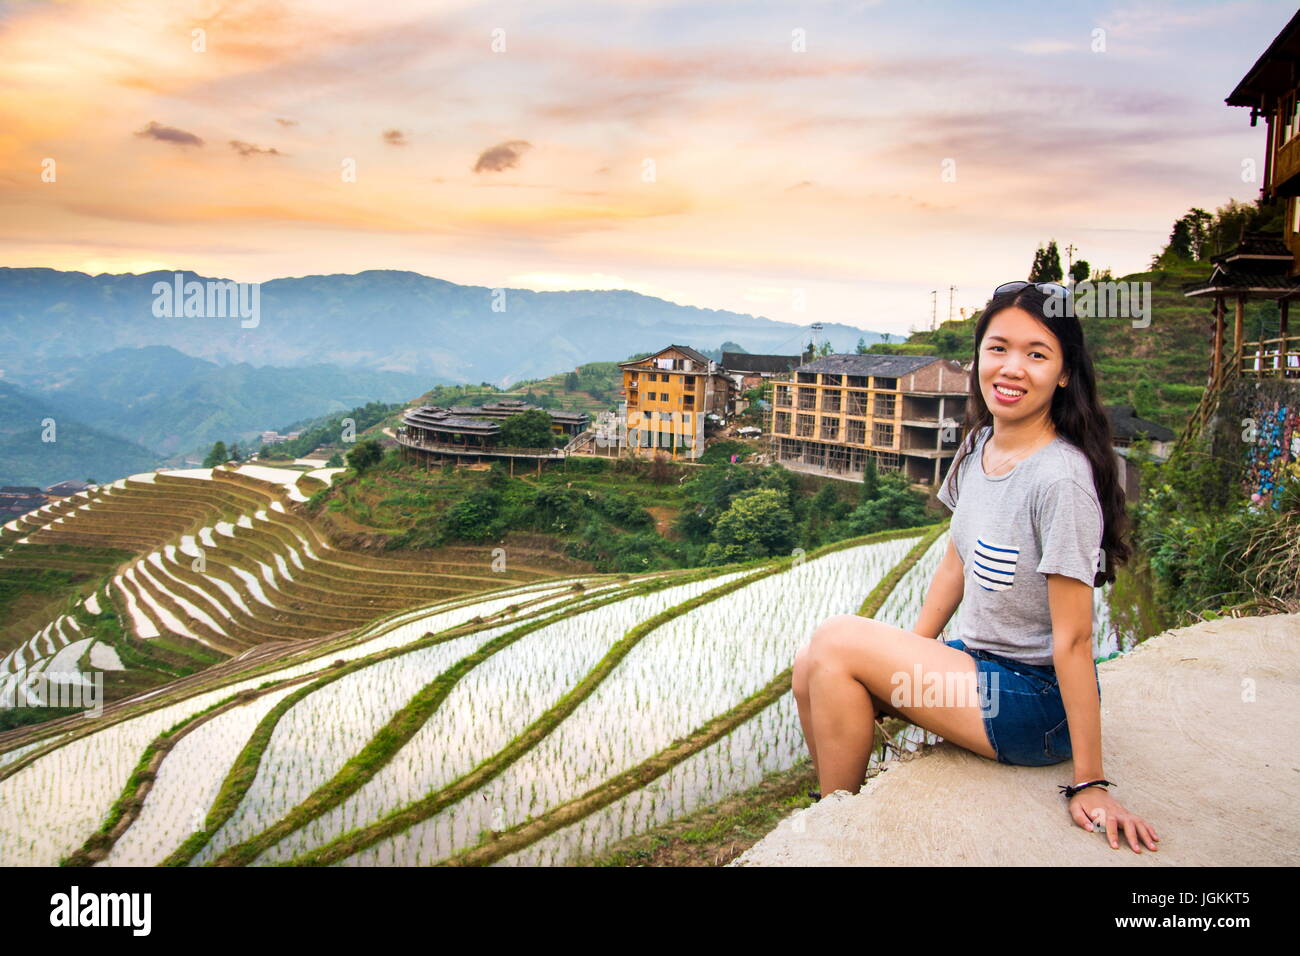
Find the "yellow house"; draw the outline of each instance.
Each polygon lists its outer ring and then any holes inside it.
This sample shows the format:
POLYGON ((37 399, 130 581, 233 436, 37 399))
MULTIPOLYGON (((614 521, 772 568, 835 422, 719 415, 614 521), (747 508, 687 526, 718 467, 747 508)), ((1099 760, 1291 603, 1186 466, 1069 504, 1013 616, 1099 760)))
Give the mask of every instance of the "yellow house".
POLYGON ((705 415, 712 413, 725 418, 735 385, 708 357, 686 346, 672 345, 643 359, 618 364, 623 376, 624 407, 621 416, 620 453, 652 456, 661 449, 673 457, 698 457, 704 450, 705 415))

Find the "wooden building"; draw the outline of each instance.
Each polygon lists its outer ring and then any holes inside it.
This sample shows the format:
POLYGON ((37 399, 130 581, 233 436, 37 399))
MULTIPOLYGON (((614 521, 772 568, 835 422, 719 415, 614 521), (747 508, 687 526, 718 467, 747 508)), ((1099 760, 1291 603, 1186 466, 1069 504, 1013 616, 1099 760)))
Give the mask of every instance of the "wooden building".
POLYGON ((1300 156, 1300 117, 1297 112, 1300 95, 1300 12, 1296 13, 1224 101, 1230 106, 1249 107, 1252 127, 1263 117, 1266 129, 1265 158, 1260 195, 1262 203, 1284 203, 1284 229, 1282 235, 1242 232, 1236 247, 1212 258, 1213 270, 1209 279, 1184 286, 1184 296, 1211 299, 1213 341, 1206 392, 1179 441, 1198 435, 1224 392, 1239 377, 1300 379, 1300 336, 1291 327, 1288 304, 1300 295, 1300 156), (1244 342, 1244 314, 1247 300, 1278 300, 1279 335, 1244 342), (1226 328, 1226 308, 1230 302, 1233 310, 1232 330, 1226 328))
POLYGON ((1136 500, 1140 494, 1140 474, 1136 464, 1130 461, 1129 455, 1133 442, 1139 438, 1149 439, 1149 454, 1158 463, 1167 460, 1177 436, 1172 430, 1159 424, 1137 417, 1133 405, 1110 405, 1104 406, 1110 421, 1112 442, 1120 469, 1121 482, 1128 500, 1136 500))
MULTIPOLYGON (((1266 202, 1281 201, 1285 203, 1285 228, 1283 240, 1293 261, 1300 255, 1300 115, 1298 108, 1300 88, 1300 12, 1297 12, 1241 80, 1225 101, 1228 106, 1250 107, 1250 123, 1253 128, 1261 117, 1265 120, 1266 132, 1265 157, 1260 198, 1266 202)), ((1287 274, 1293 276, 1298 272, 1293 266, 1287 274)))
POLYGON ((775 383, 771 434, 775 460, 797 470, 861 480, 868 458, 873 458, 879 471, 902 471, 913 483, 935 485, 942 480, 958 446, 969 390, 969 374, 956 362, 938 357, 872 354, 836 354, 801 365, 783 381, 775 383))
POLYGON ((744 398, 745 393, 778 377, 787 375, 801 364, 813 360, 816 356, 811 348, 802 355, 776 355, 745 353, 723 352, 721 367, 737 384, 737 395, 734 406, 729 410, 733 416, 747 410, 749 404, 744 398))
POLYGON ((620 455, 651 456, 661 450, 676 458, 681 457, 694 458, 703 453, 705 432, 711 415, 718 422, 725 419, 734 405, 738 385, 714 362, 689 346, 671 345, 652 355, 619 365, 623 375, 622 391, 626 418, 619 440, 620 455))
POLYGON ((451 408, 424 406, 406 410, 395 437, 405 460, 417 460, 427 462, 453 460, 457 462, 485 459, 525 459, 530 463, 535 460, 540 468, 541 460, 563 460, 566 456, 565 448, 514 448, 501 445, 499 438, 501 430, 500 422, 512 416, 531 410, 544 411, 551 417, 551 434, 575 439, 586 431, 590 416, 583 413, 541 409, 520 400, 504 400, 477 406, 455 406, 451 408))
POLYGON ((557 435, 566 435, 571 437, 581 434, 590 425, 590 417, 587 413, 552 409, 543 409, 522 400, 509 399, 489 402, 479 406, 452 406, 449 411, 454 415, 486 419, 498 422, 530 410, 543 410, 550 416, 552 432, 557 435))

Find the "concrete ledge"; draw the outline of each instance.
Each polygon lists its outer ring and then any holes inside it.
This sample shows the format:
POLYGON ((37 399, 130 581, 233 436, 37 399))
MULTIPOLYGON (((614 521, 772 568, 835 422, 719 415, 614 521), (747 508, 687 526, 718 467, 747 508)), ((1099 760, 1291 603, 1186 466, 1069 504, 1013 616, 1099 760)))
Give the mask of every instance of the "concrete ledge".
POLYGON ((1119 850, 1111 849, 1104 835, 1081 830, 1069 817, 1056 785, 1070 782, 1071 761, 1048 767, 1005 766, 944 741, 919 757, 891 764, 854 796, 842 790, 795 814, 729 866, 915 866, 919 865, 1070 866, 1295 866, 1300 857, 1300 614, 1209 621, 1156 635, 1126 655, 1101 663, 1103 764, 1117 801, 1155 825, 1161 839, 1159 852, 1135 854, 1122 836, 1119 850))

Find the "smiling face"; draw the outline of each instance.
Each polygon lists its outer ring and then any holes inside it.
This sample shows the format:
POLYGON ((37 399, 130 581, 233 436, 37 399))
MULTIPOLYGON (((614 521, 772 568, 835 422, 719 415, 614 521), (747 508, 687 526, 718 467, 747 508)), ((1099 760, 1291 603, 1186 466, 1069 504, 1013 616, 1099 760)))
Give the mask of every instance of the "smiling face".
POLYGON ((982 395, 993 417, 1007 422, 1020 421, 1046 415, 1056 388, 1068 381, 1060 344, 1056 337, 1043 323, 1021 308, 1012 306, 1000 312, 990 321, 980 345, 979 358, 979 380, 982 395))

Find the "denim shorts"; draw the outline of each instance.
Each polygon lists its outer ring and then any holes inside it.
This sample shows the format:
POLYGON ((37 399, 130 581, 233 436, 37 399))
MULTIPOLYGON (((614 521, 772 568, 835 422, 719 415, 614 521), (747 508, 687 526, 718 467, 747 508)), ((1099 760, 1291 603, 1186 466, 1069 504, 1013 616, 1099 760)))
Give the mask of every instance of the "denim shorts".
POLYGON ((1072 750, 1067 719, 1054 667, 1050 665, 1034 665, 968 647, 959 638, 943 642, 971 655, 977 663, 982 701, 987 700, 983 718, 988 737, 999 762, 1027 766, 1053 765, 1071 758, 1072 750))

